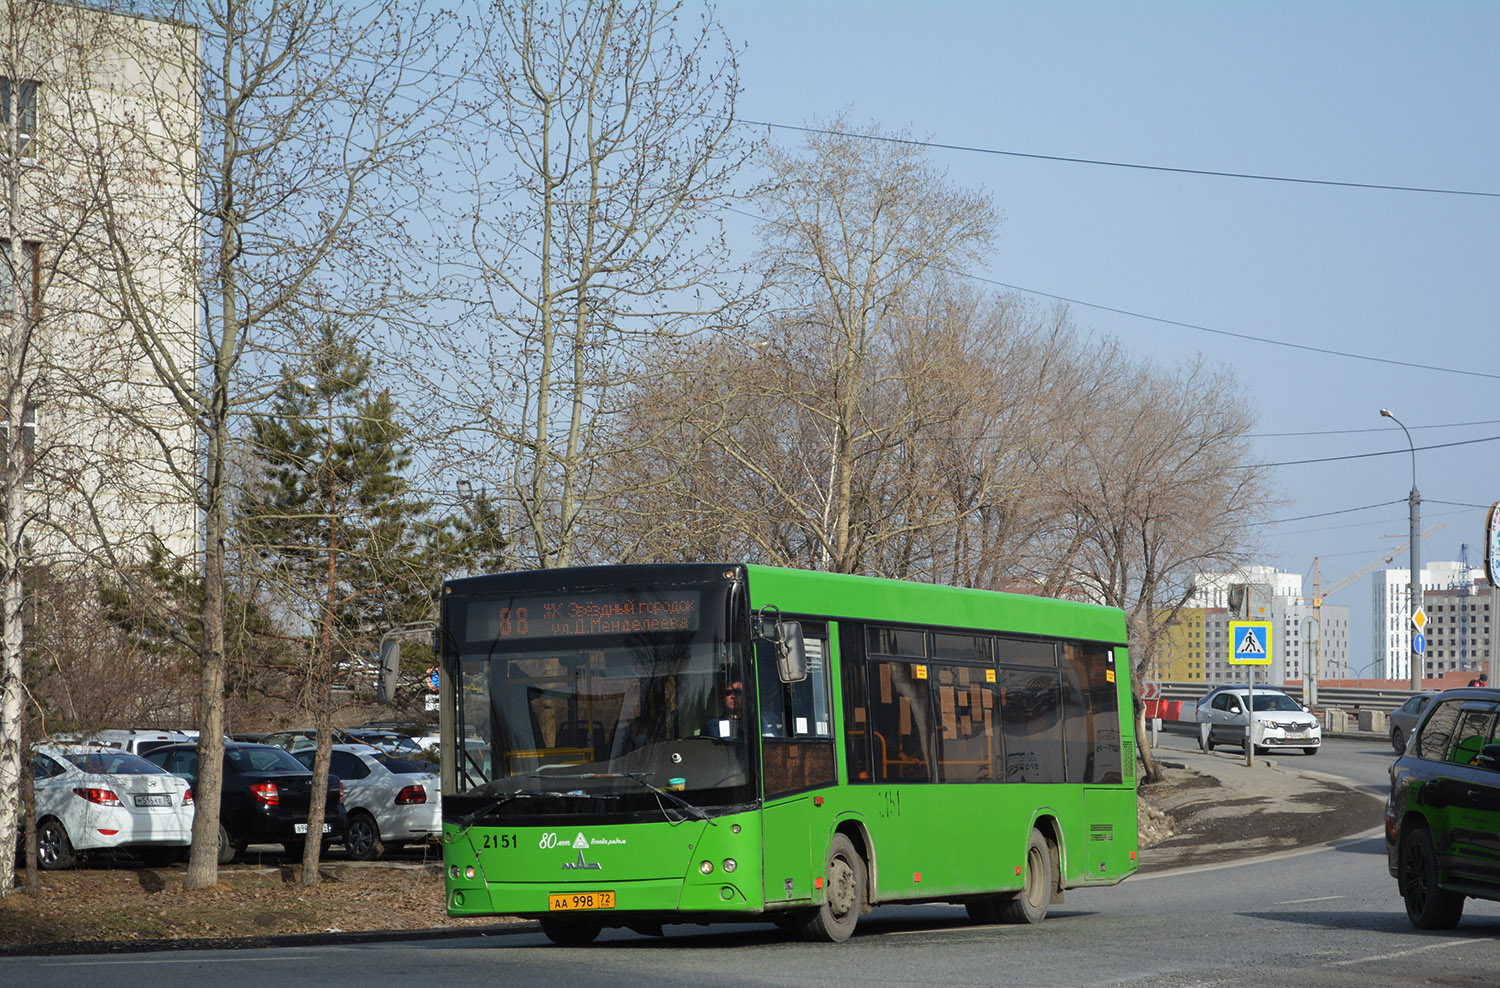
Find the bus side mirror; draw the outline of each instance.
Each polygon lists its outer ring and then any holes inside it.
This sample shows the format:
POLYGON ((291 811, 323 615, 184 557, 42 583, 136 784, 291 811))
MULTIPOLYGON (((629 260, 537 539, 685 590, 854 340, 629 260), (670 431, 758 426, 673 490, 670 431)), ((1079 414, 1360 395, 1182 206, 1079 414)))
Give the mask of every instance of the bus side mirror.
POLYGON ((380 658, 376 688, 377 700, 381 703, 390 703, 394 700, 401 660, 399 639, 382 639, 380 646, 380 658))
POLYGON ((779 622, 775 627, 775 637, 772 639, 776 649, 779 679, 784 683, 790 684, 804 681, 809 673, 800 622, 779 622))
POLYGON ((808 666, 800 622, 782 620, 778 609, 769 605, 757 614, 757 636, 771 643, 775 650, 780 682, 787 684, 802 682, 808 677, 808 666))

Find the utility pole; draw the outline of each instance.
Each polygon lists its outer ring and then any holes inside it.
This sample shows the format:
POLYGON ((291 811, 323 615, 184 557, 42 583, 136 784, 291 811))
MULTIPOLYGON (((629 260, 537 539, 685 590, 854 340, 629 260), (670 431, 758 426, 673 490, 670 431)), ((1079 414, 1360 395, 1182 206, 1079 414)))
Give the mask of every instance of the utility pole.
MULTIPOLYGON (((1421 500, 1416 481, 1415 449, 1409 432, 1402 422, 1387 409, 1380 409, 1380 415, 1392 419, 1401 427, 1406 435, 1411 452, 1412 468, 1412 485, 1409 497, 1410 537, 1409 621, 1416 615, 1422 604, 1420 561, 1420 506, 1421 500)), ((1423 666, 1423 653, 1417 651, 1417 633, 1412 633, 1410 688, 1414 691, 1422 690, 1423 666)))

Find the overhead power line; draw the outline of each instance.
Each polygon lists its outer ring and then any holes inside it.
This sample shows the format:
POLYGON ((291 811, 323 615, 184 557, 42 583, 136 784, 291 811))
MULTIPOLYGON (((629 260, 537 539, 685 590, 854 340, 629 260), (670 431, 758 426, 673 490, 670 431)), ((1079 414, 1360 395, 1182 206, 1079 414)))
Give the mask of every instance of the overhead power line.
POLYGON ((1411 452, 1442 449, 1500 440, 1500 435, 1411 448, 1407 450, 1393 450, 1315 458, 1252 464, 1247 465, 1247 469, 1323 463, 1401 454, 1405 455, 1411 452))
POLYGON ((742 120, 749 125, 784 130, 972 153, 1134 170, 1279 183, 1453 196, 1500 198, 1500 192, 1348 181, 1146 164, 1142 163, 1015 151, 883 135, 873 135, 764 121, 742 120))
POLYGON ((1214 328, 1192 323, 1142 313, 1130 310, 1037 290, 975 275, 968 275, 973 279, 1016 291, 1118 314, 1210 334, 1303 351, 1389 365, 1490 379, 1500 380, 1500 374, 1470 369, 1446 367, 1308 345, 1214 328))
POLYGON ((1356 507, 1265 521, 1260 524, 1273 525, 1313 519, 1340 515, 1386 507, 1407 502, 1404 498, 1381 503, 1356 507))
MULTIPOLYGON (((1268 433, 1248 433, 1247 438, 1281 438, 1326 436, 1381 432, 1385 433, 1390 431, 1388 426, 1352 429, 1268 433)), ((1472 426, 1500 424, 1500 420, 1479 420, 1477 421, 1410 426, 1411 431, 1468 427, 1472 426)))

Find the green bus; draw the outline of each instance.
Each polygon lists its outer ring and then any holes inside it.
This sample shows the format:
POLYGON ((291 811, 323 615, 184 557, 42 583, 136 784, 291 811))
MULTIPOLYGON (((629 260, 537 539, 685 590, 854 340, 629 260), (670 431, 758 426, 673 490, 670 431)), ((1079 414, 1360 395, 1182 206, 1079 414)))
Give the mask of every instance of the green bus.
POLYGON ((767 921, 834 943, 849 938, 860 915, 885 903, 960 902, 976 922, 1039 922, 1069 887, 1118 884, 1137 864, 1135 762, 1125 618, 1120 610, 1046 598, 742 564, 670 564, 557 569, 455 579, 444 584, 438 628, 445 892, 450 916, 502 915, 535 918, 555 944, 585 945, 607 926, 660 934, 662 924, 767 921))

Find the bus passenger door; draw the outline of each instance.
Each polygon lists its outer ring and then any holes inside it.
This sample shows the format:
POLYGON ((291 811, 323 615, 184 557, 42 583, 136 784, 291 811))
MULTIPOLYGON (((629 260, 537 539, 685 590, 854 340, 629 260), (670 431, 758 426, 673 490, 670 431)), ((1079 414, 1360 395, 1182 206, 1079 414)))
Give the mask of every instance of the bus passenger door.
POLYGON ((764 802, 762 815, 764 895, 766 903, 808 901, 814 896, 813 878, 821 873, 826 826, 815 828, 815 814, 827 814, 811 793, 837 784, 829 695, 828 628, 824 623, 803 621, 803 633, 809 676, 800 683, 782 684, 778 678, 774 655, 763 642, 756 649, 758 688, 762 724, 761 757, 764 802))

